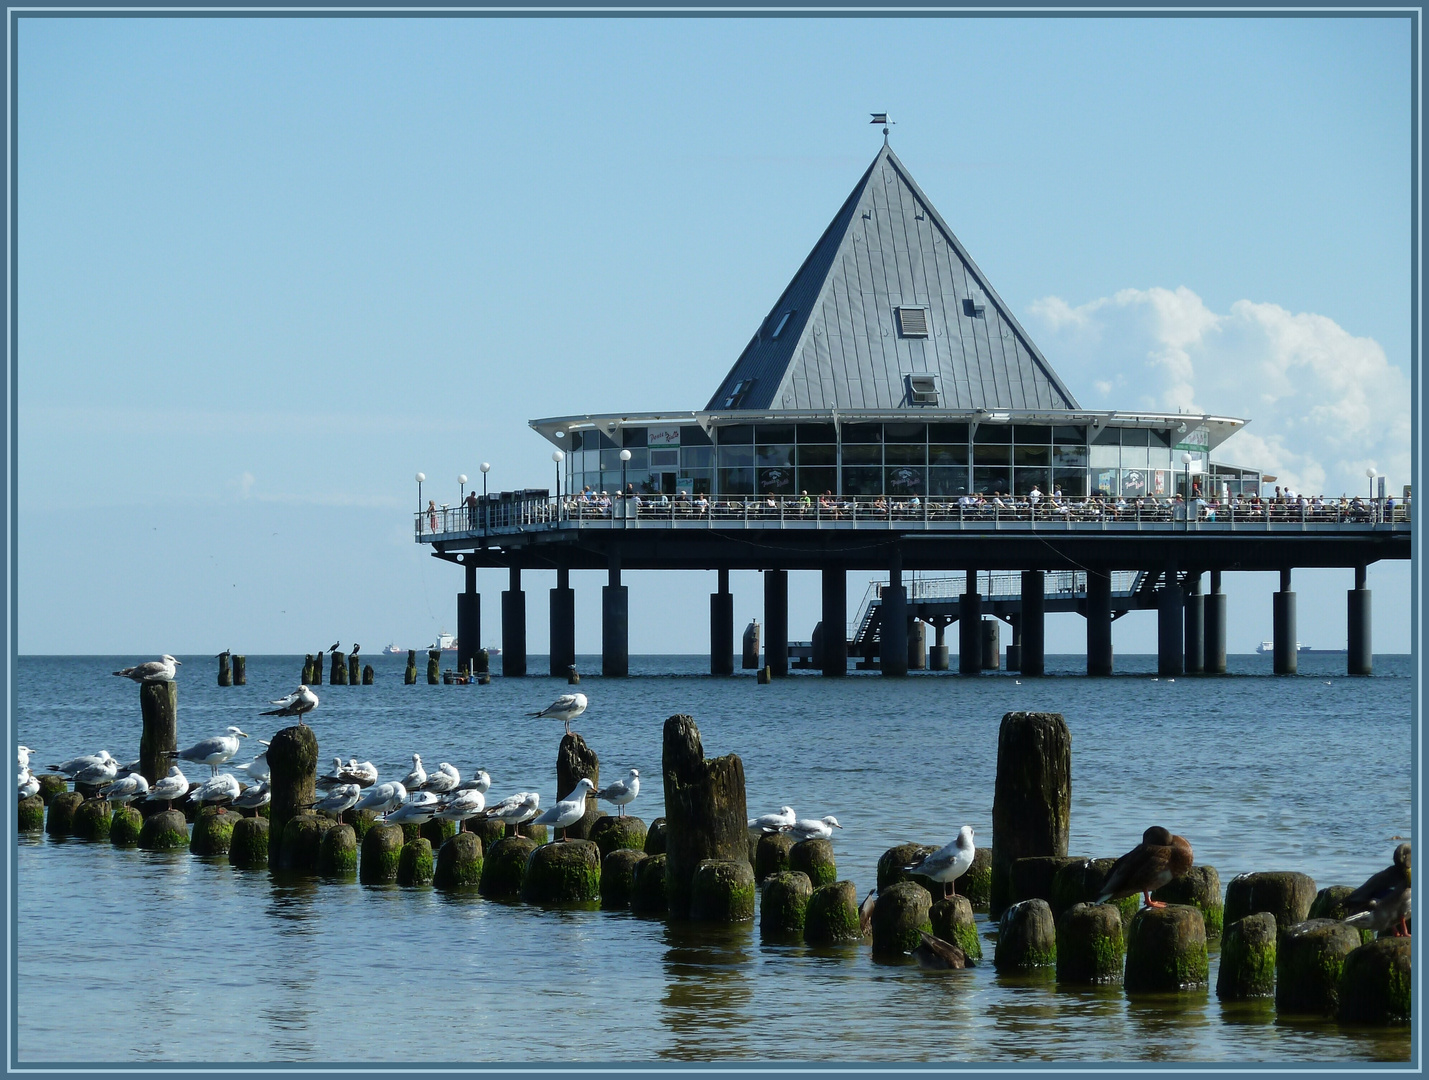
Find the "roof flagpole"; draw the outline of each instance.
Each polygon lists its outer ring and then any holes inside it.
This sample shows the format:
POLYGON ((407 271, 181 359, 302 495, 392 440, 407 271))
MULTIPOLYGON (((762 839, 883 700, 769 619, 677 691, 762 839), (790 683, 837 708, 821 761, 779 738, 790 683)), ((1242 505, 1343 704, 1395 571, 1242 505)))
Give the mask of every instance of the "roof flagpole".
POLYGON ((871 113, 872 118, 871 124, 883 124, 884 145, 888 146, 889 125, 896 122, 889 121, 887 113, 871 113))

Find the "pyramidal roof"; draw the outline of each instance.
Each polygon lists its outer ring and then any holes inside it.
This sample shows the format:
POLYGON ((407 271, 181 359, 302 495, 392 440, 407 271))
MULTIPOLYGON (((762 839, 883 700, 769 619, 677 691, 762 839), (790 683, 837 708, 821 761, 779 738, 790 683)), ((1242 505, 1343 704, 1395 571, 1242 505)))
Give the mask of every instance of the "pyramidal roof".
POLYGON ((1076 401, 886 142, 709 402, 707 409, 913 409, 931 406, 946 410, 1010 409, 1077 409, 1076 401))

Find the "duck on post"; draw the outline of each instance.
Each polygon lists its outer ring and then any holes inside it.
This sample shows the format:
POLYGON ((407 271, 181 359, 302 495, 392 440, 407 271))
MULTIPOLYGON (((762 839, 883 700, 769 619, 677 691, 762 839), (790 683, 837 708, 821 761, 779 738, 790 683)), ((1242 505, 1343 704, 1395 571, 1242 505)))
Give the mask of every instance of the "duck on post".
POLYGON ((1392 866, 1375 874, 1345 898, 1345 906, 1350 915, 1343 921, 1349 925, 1379 932, 1390 931, 1394 937, 1408 936, 1409 932, 1406 920, 1410 913, 1412 844, 1405 842, 1395 849, 1392 866))
POLYGON ((1168 906, 1163 902, 1151 900, 1150 893, 1188 872, 1193 863, 1193 852, 1189 841, 1158 825, 1144 831, 1142 842, 1115 862, 1107 877, 1096 903, 1105 903, 1142 893, 1147 907, 1160 908, 1168 906))

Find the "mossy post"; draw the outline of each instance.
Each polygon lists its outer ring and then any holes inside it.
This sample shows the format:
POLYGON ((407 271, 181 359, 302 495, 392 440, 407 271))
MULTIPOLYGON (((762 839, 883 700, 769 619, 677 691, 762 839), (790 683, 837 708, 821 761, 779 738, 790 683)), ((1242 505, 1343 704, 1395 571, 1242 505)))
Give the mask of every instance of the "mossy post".
POLYGON ((360 661, 356 654, 351 654, 348 658, 348 683, 355 686, 360 684, 362 672, 360 661))
POLYGON ((741 922, 753 919, 755 911, 755 885, 752 867, 746 858, 732 859, 707 859, 698 864, 690 884, 689 918, 695 921, 729 923, 741 922))
POLYGON ((600 883, 601 904, 604 908, 617 909, 629 906, 639 866, 649 858, 644 852, 625 848, 619 848, 602 855, 600 883))
MULTIPOLYGON (((1111 858, 1068 860, 1052 877, 1050 903, 1054 916, 1059 920, 1064 912, 1079 903, 1094 904, 1101 892, 1102 887, 1116 860, 1111 858)), ((1131 920, 1141 905, 1141 897, 1139 893, 1111 903, 1120 913, 1124 938, 1131 920)))
POLYGON ((478 675, 490 673, 490 654, 488 650, 484 648, 477 651, 474 658, 475 670, 478 675))
POLYGON ((630 899, 630 908, 635 914, 665 916, 668 912, 668 906, 666 869, 667 857, 664 853, 650 855, 635 864, 630 899))
POLYGON ((1060 914, 1056 923, 1056 974, 1058 982, 1073 984, 1115 984, 1122 980, 1125 945, 1122 922, 1118 910, 1110 904, 1077 903, 1060 914))
POLYGON ((111 813, 108 802, 95 798, 90 798, 81 803, 75 810, 71 826, 71 833, 78 838, 88 840, 109 840, 111 813))
MULTIPOLYGON (((1065 856, 1037 856, 1017 859, 1011 864, 1009 877, 1010 887, 1008 902, 1015 903, 1022 900, 1038 898, 1048 901, 1055 916, 1061 915, 1054 900, 1054 882, 1059 872, 1087 861, 1065 856)), ((1093 899, 1081 897, 1077 899, 1093 899)))
POLYGON ((697 868, 706 860, 748 862, 747 816, 744 772, 741 759, 735 753, 706 761, 698 728, 691 717, 675 714, 664 723, 662 761, 666 816, 665 841, 667 889, 670 914, 678 919, 689 916, 692 884, 697 868))
POLYGON ((762 884, 759 907, 761 937, 773 940, 790 937, 802 939, 808 902, 814 890, 807 874, 795 871, 779 871, 768 878, 762 884))
POLYGON ((933 935, 960 946, 970 963, 982 958, 982 949, 971 903, 965 896, 956 895, 949 898, 937 900, 930 909, 930 921, 933 935))
POLYGON ((396 883, 402 886, 428 885, 433 881, 435 866, 435 858, 430 841, 422 836, 403 845, 399 857, 396 883))
POLYGON ((813 890, 806 907, 804 925, 804 939, 807 945, 826 946, 859 942, 863 939, 858 910, 857 889, 852 881, 839 881, 813 890))
POLYGON ((241 686, 246 685, 246 655, 232 655, 232 677, 234 686, 241 686))
POLYGON ((340 651, 335 651, 330 654, 330 684, 334 686, 348 685, 349 675, 346 655, 340 651))
POLYGON ((929 879, 914 876, 904 869, 920 856, 931 854, 938 850, 937 846, 912 843, 903 843, 885 851, 878 860, 876 882, 879 893, 900 882, 910 882, 918 885, 931 893, 929 879))
POLYGON ((1043 899, 1030 899, 1012 905, 1004 909, 1001 915, 993 964, 998 972, 1021 972, 1050 967, 1056 963, 1057 949, 1056 924, 1049 904, 1043 899))
POLYGON ((232 687, 233 681, 230 660, 231 654, 227 651, 218 654, 219 665, 216 684, 220 687, 232 687))
POLYGON ((189 844, 191 855, 225 855, 230 849, 234 825, 240 818, 237 813, 227 813, 216 807, 204 807, 195 820, 189 844))
POLYGON ((795 843, 789 854, 789 869, 806 874, 815 888, 837 881, 837 868, 832 843, 829 839, 813 838, 795 843))
POLYGON ((1219 939, 1222 934, 1224 910, 1219 876, 1214 867, 1207 865, 1194 865, 1187 873, 1152 892, 1151 900, 1177 904, 1186 904, 1197 908, 1202 914, 1208 939, 1219 939))
POLYGON ((300 683, 312 686, 315 682, 313 675, 313 663, 314 659, 312 654, 305 654, 300 681, 300 683))
POLYGON ((139 761, 140 771, 151 786, 166 774, 173 760, 167 754, 177 750, 177 684, 171 680, 140 683, 139 689, 142 719, 139 761))
POLYGON ((556 766, 557 776, 557 801, 570 795, 582 778, 589 778, 593 785, 592 791, 586 794, 586 808, 584 816, 565 830, 565 837, 576 839, 588 839, 595 820, 602 815, 593 791, 599 790, 599 763, 597 755, 585 742, 580 734, 572 732, 563 735, 559 746, 556 766))
POLYGON ((138 810, 130 806, 123 805, 116 808, 112 816, 109 833, 111 844, 116 847, 132 847, 137 846, 143 823, 143 816, 138 810))
POLYGON ((989 907, 991 887, 991 849, 986 847, 977 847, 975 851, 973 863, 961 878, 955 883, 959 894, 967 897, 975 911, 986 911, 989 907))
POLYGON ((1315 881, 1305 874, 1291 871, 1273 871, 1239 875, 1231 880, 1226 889, 1223 916, 1224 923, 1235 921, 1257 912, 1268 911, 1275 917, 1279 936, 1283 938, 1289 928, 1305 920, 1317 894, 1315 881))
POLYGON ((399 859, 404 845, 402 827, 396 824, 375 823, 369 829, 362 841, 358 880, 364 885, 387 884, 397 880, 399 859))
POLYGON ((520 885, 520 898, 527 903, 546 904, 587 903, 600 899, 601 862, 599 848, 589 840, 577 839, 544 844, 531 852, 526 862, 520 885))
POLYGON ((1345 958, 1338 988, 1338 1019, 1342 1024, 1383 1024, 1408 1022, 1412 1015, 1412 937, 1386 937, 1356 948, 1345 958))
POLYGON ((1216 993, 1221 1000, 1239 1000, 1268 997, 1274 993, 1277 958, 1277 933, 1275 916, 1268 912, 1258 912, 1224 925, 1216 993))
POLYGON ((427 676, 427 683, 430 685, 437 685, 440 680, 440 659, 441 655, 439 650, 429 650, 428 655, 428 659, 426 672, 427 676))
POLYGON ((39 795, 46 806, 50 804, 55 796, 69 791, 68 781, 62 775, 50 773, 37 776, 40 784, 39 795))
POLYGON ((374 685, 375 681, 375 669, 370 663, 363 666, 361 677, 362 681, 362 685, 367 686, 374 685))
POLYGON ((1198 988, 1207 985, 1209 967, 1204 921, 1198 908, 1187 905, 1169 905, 1162 908, 1143 908, 1133 919, 1128 931, 1124 985, 1128 993, 1159 993, 1198 988))
POLYGON ((324 652, 318 652, 314 658, 312 677, 309 681, 309 686, 318 686, 322 684, 323 680, 323 666, 324 652))
POLYGON ((1004 715, 999 732, 993 807, 993 841, 989 911, 995 918, 1011 903, 1011 867, 1016 860, 1036 856, 1066 856, 1071 798, 1071 738, 1063 716, 1055 713, 1012 712, 1004 715))
POLYGON ((433 884, 436 888, 447 889, 479 886, 484 861, 482 841, 475 833, 460 832, 442 844, 437 853, 433 884))
POLYGON ((512 899, 519 896, 527 860, 536 847, 535 841, 526 837, 511 836, 500 839, 488 849, 483 864, 479 888, 480 894, 487 897, 512 899))
POLYGON ((260 817, 240 819, 234 826, 230 839, 229 860, 232 866, 249 869, 267 866, 270 820, 260 817))
POLYGON ((614 816, 604 814, 595 818, 591 826, 588 839, 597 844, 603 859, 616 850, 628 849, 640 852, 644 850, 648 832, 643 820, 632 815, 614 816))
POLYGON ((1333 1015, 1339 1008, 1339 986, 1346 958, 1362 945, 1357 929, 1330 919, 1304 920, 1284 930, 1278 940, 1275 1002, 1278 1013, 1333 1015))
POLYGON ((186 847, 189 839, 188 824, 184 814, 178 810, 167 810, 152 814, 145 819, 141 829, 138 846, 145 850, 172 850, 186 847))
POLYGON ((648 828, 644 847, 644 851, 650 856, 665 854, 665 836, 666 818, 660 817, 653 820, 648 828))
POLYGON ((350 825, 336 824, 324 832, 319 844, 317 872, 325 876, 343 876, 354 874, 358 868, 358 843, 355 830, 350 825))
POLYGON ((771 876, 790 869, 790 854, 796 843, 793 837, 785 833, 764 833, 756 843, 754 863, 756 881, 762 883, 771 876))
MULTIPOLYGON (((276 846, 276 853, 270 852, 270 863, 275 869, 310 874, 319 873, 321 845, 324 835, 338 824, 334 819, 306 811, 287 819, 282 828, 281 839, 276 846)), ((270 833, 270 846, 275 834, 270 833)))
MULTIPOLYGON (((912 951, 920 942, 919 931, 932 932, 930 914, 932 899, 927 889, 910 881, 902 881, 878 892, 872 916, 872 949, 875 957, 895 957, 912 951)), ((859 926, 855 907, 854 927, 859 926)), ((856 901, 856 893, 849 898, 856 901)))
POLYGON ((477 836, 481 842, 484 854, 489 854, 490 850, 495 843, 506 835, 506 826, 501 822, 493 819, 483 818, 475 818, 465 823, 465 831, 477 836))
POLYGON ((418 835, 427 839, 435 850, 439 850, 444 843, 456 835, 459 827, 457 822, 438 818, 434 818, 421 824, 418 835))
POLYGON ((281 851, 287 821, 315 801, 316 770, 318 758, 318 744, 313 730, 305 725, 294 725, 281 730, 274 735, 267 750, 267 758, 270 769, 270 789, 269 818, 271 826, 269 860, 276 869, 286 866, 281 851))
POLYGON ((408 650, 407 662, 404 673, 404 685, 416 685, 417 679, 416 650, 408 650))
POLYGON ((83 796, 76 792, 65 792, 54 797, 49 805, 45 831, 51 836, 61 838, 70 836, 73 831, 74 816, 84 801, 83 796))
POLYGON ((38 793, 18 802, 17 820, 18 832, 36 832, 44 830, 45 806, 42 796, 38 793))

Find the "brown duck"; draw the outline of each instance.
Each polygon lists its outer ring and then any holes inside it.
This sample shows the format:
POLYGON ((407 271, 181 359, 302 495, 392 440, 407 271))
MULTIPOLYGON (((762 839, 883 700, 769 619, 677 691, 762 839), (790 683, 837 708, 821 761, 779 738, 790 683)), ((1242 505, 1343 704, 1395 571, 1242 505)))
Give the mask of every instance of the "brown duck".
POLYGON ((919 931, 921 941, 912 952, 920 967, 933 970, 946 970, 963 969, 967 963, 965 952, 956 945, 923 931, 919 931))
POLYGON ((1409 932, 1406 920, 1410 913, 1412 848, 1410 843, 1400 843, 1393 855, 1393 865, 1375 874, 1345 899, 1345 907, 1350 916, 1344 920, 1347 924, 1380 932, 1390 931, 1393 936, 1408 936, 1409 932))
POLYGON ((1128 897, 1141 892, 1148 907, 1158 908, 1165 907, 1166 903, 1150 899, 1150 892, 1187 873, 1193 864, 1193 850, 1186 839, 1172 834, 1164 827, 1154 826, 1144 831, 1142 843, 1118 859, 1111 869, 1096 902, 1101 903, 1128 897))

